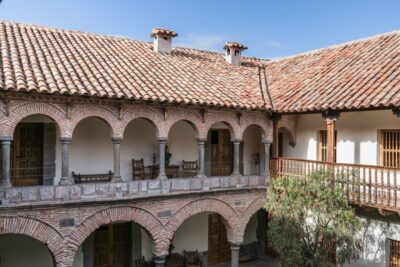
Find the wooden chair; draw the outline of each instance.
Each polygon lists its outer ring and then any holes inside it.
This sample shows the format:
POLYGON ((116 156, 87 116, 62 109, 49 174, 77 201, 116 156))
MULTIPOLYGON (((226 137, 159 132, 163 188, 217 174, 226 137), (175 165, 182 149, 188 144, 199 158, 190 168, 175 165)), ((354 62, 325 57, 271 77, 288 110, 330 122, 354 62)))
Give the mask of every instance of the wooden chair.
POLYGON ((197 161, 187 161, 183 160, 182 162, 183 176, 185 178, 191 178, 196 176, 197 175, 197 171, 198 167, 197 161))
POLYGON ((150 173, 146 170, 149 169, 144 166, 144 160, 142 159, 138 160, 132 159, 132 166, 133 176, 133 180, 140 180, 149 179, 150 177, 150 173))
POLYGON ((185 267, 203 267, 202 262, 200 258, 200 255, 197 250, 195 251, 184 251, 185 263, 185 267))

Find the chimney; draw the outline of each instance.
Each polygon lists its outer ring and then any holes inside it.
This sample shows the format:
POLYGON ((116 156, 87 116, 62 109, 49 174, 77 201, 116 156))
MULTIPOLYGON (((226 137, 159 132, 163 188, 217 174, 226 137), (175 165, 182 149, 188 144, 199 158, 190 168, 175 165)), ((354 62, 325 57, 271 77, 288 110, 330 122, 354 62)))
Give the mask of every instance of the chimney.
POLYGON ((160 53, 164 53, 169 54, 171 53, 172 45, 172 38, 176 37, 178 35, 177 33, 173 31, 168 29, 154 28, 151 33, 151 37, 155 38, 154 39, 154 44, 153 48, 155 52, 160 53))
POLYGON ((240 66, 241 62, 241 55, 242 51, 247 49, 247 47, 242 44, 235 42, 226 42, 224 47, 225 53, 225 58, 228 63, 238 66, 240 66))

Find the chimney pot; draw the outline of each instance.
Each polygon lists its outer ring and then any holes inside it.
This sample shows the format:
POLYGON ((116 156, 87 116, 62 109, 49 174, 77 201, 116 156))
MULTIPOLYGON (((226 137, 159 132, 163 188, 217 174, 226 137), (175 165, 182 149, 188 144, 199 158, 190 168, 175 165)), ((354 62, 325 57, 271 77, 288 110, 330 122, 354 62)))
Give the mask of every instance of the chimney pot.
POLYGON ((224 46, 225 54, 225 58, 228 63, 235 65, 240 66, 241 62, 241 55, 242 51, 247 49, 247 47, 242 44, 235 42, 226 42, 224 46))
POLYGON ((153 48, 155 52, 160 53, 164 53, 169 54, 171 53, 172 45, 172 38, 173 38, 179 35, 178 34, 172 30, 159 28, 154 28, 151 33, 151 38, 152 36, 154 40, 153 43, 153 48))

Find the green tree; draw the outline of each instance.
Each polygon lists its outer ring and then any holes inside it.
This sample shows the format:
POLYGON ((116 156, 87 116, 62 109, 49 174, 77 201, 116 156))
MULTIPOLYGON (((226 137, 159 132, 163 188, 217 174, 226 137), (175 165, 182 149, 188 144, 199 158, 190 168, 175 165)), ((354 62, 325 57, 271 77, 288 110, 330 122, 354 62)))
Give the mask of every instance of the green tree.
POLYGON ((360 231, 361 227, 361 222, 350 205, 342 188, 343 183, 346 179, 335 177, 336 182, 332 183, 332 174, 326 170, 315 172, 302 178, 285 176, 274 179, 268 188, 265 209, 272 214, 268 232, 270 242, 278 256, 278 260, 281 266, 302 266, 317 267, 329 266, 336 257, 336 263, 343 263, 348 260, 357 258, 361 247, 360 231))

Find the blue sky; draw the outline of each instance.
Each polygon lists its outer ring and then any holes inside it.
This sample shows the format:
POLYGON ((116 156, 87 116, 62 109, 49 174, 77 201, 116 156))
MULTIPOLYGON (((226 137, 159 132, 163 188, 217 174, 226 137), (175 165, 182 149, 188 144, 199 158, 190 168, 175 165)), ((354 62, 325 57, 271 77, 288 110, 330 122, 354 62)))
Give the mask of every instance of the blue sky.
POLYGON ((150 41, 149 33, 154 26, 171 28, 179 33, 179 37, 174 41, 178 45, 218 51, 222 51, 223 42, 230 40, 246 44, 249 48, 245 53, 246 55, 267 58, 277 58, 377 34, 400 29, 400 0, 282 0, 278 1, 260 0, 200 0, 111 0, 3 0, 0 9, 1 19, 112 35, 122 36, 140 40, 150 41))

